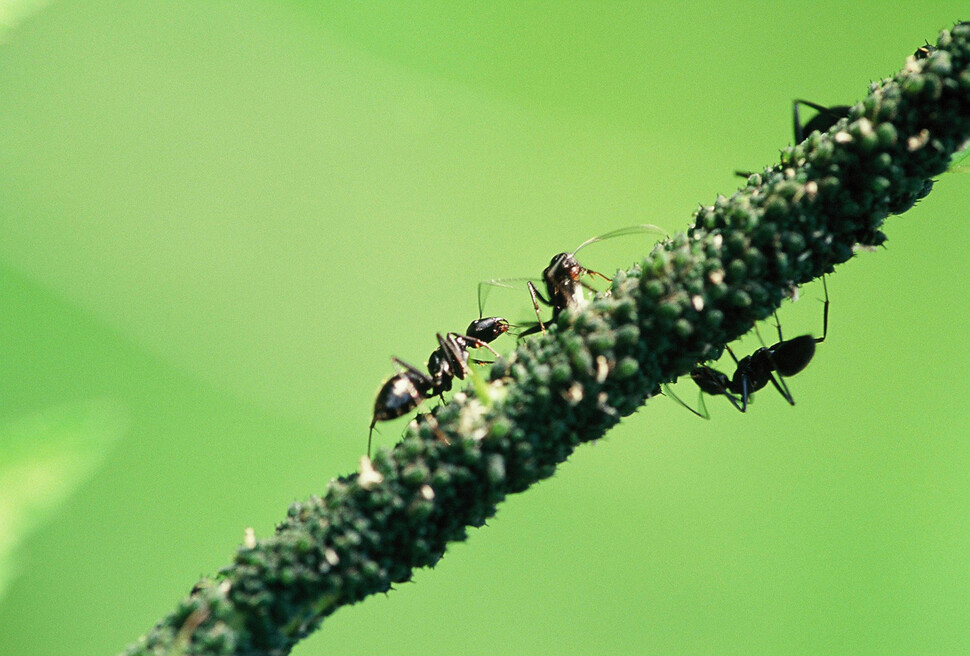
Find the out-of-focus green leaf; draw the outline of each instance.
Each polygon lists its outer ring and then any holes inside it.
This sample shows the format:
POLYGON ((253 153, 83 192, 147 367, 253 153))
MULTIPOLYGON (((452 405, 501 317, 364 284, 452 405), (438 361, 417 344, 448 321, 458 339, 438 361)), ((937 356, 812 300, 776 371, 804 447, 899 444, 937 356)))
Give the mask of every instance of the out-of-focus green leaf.
POLYGON ((0 0, 0 44, 5 40, 9 32, 31 15, 42 9, 49 4, 49 0, 0 0))
POLYGON ((12 556, 18 545, 35 529, 43 523, 100 464, 116 440, 124 433, 127 423, 126 415, 118 404, 104 399, 97 399, 48 409, 0 425, 0 597, 14 574, 12 556))

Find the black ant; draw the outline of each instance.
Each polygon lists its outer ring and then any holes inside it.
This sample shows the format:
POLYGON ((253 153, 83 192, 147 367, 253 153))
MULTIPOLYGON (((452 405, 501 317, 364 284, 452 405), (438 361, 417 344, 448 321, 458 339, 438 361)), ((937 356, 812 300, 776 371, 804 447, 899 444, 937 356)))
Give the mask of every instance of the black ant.
POLYGON ((925 41, 925 45, 921 46, 914 52, 913 57, 917 60, 927 59, 931 54, 937 50, 937 48, 925 41))
POLYGON ((738 360, 728 345, 727 350, 737 366, 732 377, 709 366, 699 364, 689 374, 701 391, 700 400, 703 412, 698 412, 682 401, 667 387, 667 392, 676 400, 695 414, 706 419, 710 418, 703 400, 703 394, 724 395, 739 412, 746 412, 749 398, 755 392, 765 387, 770 382, 792 406, 795 402, 783 379, 803 371, 814 356, 816 345, 826 339, 828 322, 829 300, 826 283, 823 276, 823 288, 825 292, 823 315, 823 335, 819 338, 803 335, 787 340, 783 338, 781 327, 776 318, 779 341, 770 347, 763 346, 750 355, 738 360))
MULTIPOLYGON (((828 107, 800 99, 793 102, 793 118, 795 142, 800 144, 804 139, 806 135, 810 135, 814 131, 825 132, 837 123, 840 119, 848 117, 851 107, 844 105, 839 105, 828 107), (806 123, 802 125, 799 119, 798 104, 804 105, 816 110, 816 115, 806 123)), ((933 179, 928 179, 909 205, 901 207, 898 212, 904 211, 929 194, 934 185, 933 179)), ((924 59, 937 49, 927 43, 927 45, 919 47, 913 56, 917 59, 924 59)))
MULTIPOLYGON (((520 338, 539 332, 545 332, 545 324, 554 322, 563 310, 571 306, 580 306, 586 303, 584 290, 595 292, 595 288, 581 278, 585 276, 596 276, 609 282, 610 278, 600 272, 584 267, 574 257, 580 250, 593 243, 624 235, 647 232, 663 233, 659 227, 647 224, 640 224, 621 228, 585 241, 570 253, 565 252, 555 255, 542 273, 542 282, 545 287, 546 295, 542 294, 532 280, 527 280, 527 285, 538 322, 518 334, 520 338), (545 322, 541 318, 540 304, 552 307, 552 314, 549 320, 545 322)), ((482 311, 484 285, 504 285, 504 280, 490 280, 479 284, 479 310, 482 311)))
POLYGON ((805 140, 805 135, 810 134, 814 131, 825 132, 837 123, 840 119, 848 117, 851 107, 846 105, 838 105, 827 107, 802 99, 796 99, 793 103, 793 123, 795 143, 800 143, 805 140), (801 104, 816 110, 816 115, 803 125, 800 120, 798 108, 801 104))
MULTIPOLYGON (((464 333, 450 332, 443 336, 440 332, 436 335, 439 347, 432 352, 427 364, 428 374, 397 358, 391 359, 404 370, 387 380, 381 388, 376 398, 373 417, 370 427, 367 453, 370 458, 373 431, 377 422, 391 420, 406 414, 419 405, 424 399, 442 395, 451 389, 453 378, 464 379, 468 371, 469 350, 473 348, 485 348, 498 355, 488 344, 510 329, 508 321, 499 317, 487 317, 472 321, 464 333)), ((483 361, 471 360, 478 363, 483 361)))
MULTIPOLYGON (((846 105, 839 105, 828 107, 802 99, 795 99, 793 103, 793 131, 795 143, 800 143, 805 140, 805 135, 810 135, 813 131, 826 132, 842 118, 848 117, 851 107, 846 105), (802 125, 799 114, 799 105, 803 105, 813 109, 817 112, 808 122, 802 125)), ((743 178, 751 177, 751 172, 737 170, 735 174, 743 178)))
MULTIPOLYGON (((828 107, 802 99, 795 99, 793 103, 793 123, 795 144, 800 143, 814 131, 825 132, 835 125, 840 119, 848 117, 851 109, 849 105, 836 105, 828 107), (816 115, 803 125, 799 117, 799 105, 804 105, 817 111, 816 115)), ((927 59, 937 48, 926 41, 924 45, 917 48, 913 55, 916 60, 927 59)), ((740 176, 743 172, 738 172, 740 176)))

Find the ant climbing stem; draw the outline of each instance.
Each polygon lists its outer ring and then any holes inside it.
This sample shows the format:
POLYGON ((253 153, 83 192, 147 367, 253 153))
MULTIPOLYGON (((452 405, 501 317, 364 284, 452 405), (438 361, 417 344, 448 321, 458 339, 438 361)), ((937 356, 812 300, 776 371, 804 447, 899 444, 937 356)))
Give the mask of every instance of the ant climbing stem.
POLYGON ((676 396, 669 387, 665 385, 665 392, 696 415, 706 419, 710 418, 703 398, 704 394, 725 396, 738 411, 746 412, 751 395, 771 383, 789 404, 794 405, 795 401, 784 379, 795 375, 805 369, 813 357, 817 344, 823 342, 827 336, 829 307, 830 303, 825 276, 822 279, 825 296, 823 308, 823 335, 817 338, 806 334, 788 340, 784 339, 780 323, 776 313, 775 318, 779 342, 769 347, 763 346, 750 355, 738 359, 729 345, 725 348, 735 363, 736 369, 732 377, 707 365, 698 365, 689 374, 700 390, 700 402, 702 411, 695 410, 676 396))
POLYGON ((925 39, 925 44, 917 48, 917 50, 913 53, 913 57, 917 60, 921 60, 927 58, 938 49, 927 41, 925 39))
POLYGON ((848 117, 851 107, 846 105, 836 105, 828 107, 809 101, 797 98, 793 103, 793 125, 795 144, 802 143, 806 135, 810 135, 813 131, 825 132, 837 123, 840 119, 848 117), (803 125, 800 120, 798 110, 800 104, 816 110, 817 114, 803 125))
POLYGON ((545 287, 545 295, 531 279, 500 279, 485 281, 479 284, 479 309, 481 315, 484 296, 483 291, 487 285, 508 286, 507 282, 525 280, 531 299, 537 322, 518 334, 520 338, 539 332, 545 332, 547 323, 554 322, 565 308, 580 306, 586 303, 585 291, 596 292, 595 288, 583 279, 584 276, 594 276, 609 281, 609 277, 597 271, 582 266, 576 258, 576 254, 588 245, 611 238, 633 234, 640 234, 649 232, 664 234, 659 227, 648 224, 639 224, 618 229, 586 240, 571 252, 562 252, 554 256, 543 270, 540 283, 545 287), (552 308, 552 316, 546 321, 542 320, 540 304, 552 308))
MULTIPOLYGON (((472 321, 464 333, 449 332, 444 335, 437 333, 438 348, 429 357, 426 374, 415 367, 395 357, 391 360, 403 370, 383 383, 375 401, 374 412, 369 432, 367 454, 370 458, 373 431, 378 421, 385 421, 397 418, 413 410, 424 400, 433 396, 441 396, 452 388, 452 382, 455 377, 463 381, 468 372, 469 350, 473 348, 484 348, 496 355, 500 355, 488 344, 509 330, 509 322, 502 317, 486 317, 472 321)), ((435 427, 440 439, 447 441, 440 432, 435 427)), ((471 360, 477 364, 483 361, 471 360)))
POLYGON ((539 306, 540 302, 544 305, 552 307, 553 313, 549 321, 554 321, 563 310, 571 305, 578 305, 584 302, 583 290, 596 291, 593 287, 580 278, 584 275, 596 276, 609 282, 610 278, 599 272, 583 267, 574 257, 575 253, 560 253, 553 257, 549 265, 543 271, 543 279, 548 297, 542 295, 532 281, 528 281, 527 285, 539 324, 521 333, 520 337, 539 332, 545 332, 545 326, 542 320, 539 306))

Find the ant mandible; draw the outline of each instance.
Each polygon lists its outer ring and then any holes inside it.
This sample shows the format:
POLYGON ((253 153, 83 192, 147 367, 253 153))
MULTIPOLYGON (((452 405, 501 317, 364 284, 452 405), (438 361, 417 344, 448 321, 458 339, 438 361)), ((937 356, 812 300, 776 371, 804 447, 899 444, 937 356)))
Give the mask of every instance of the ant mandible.
POLYGON ((776 321, 779 339, 777 343, 768 347, 763 346, 750 355, 738 360, 728 345, 727 350, 737 366, 732 377, 707 365, 699 365, 690 372, 690 376, 700 389, 700 401, 703 412, 699 412, 682 401, 667 388, 672 397, 695 414, 706 419, 710 418, 703 400, 703 394, 724 395, 739 412, 746 412, 749 398, 755 392, 766 387, 769 381, 792 406, 795 402, 784 380, 804 370, 814 356, 816 345, 826 340, 828 323, 829 299, 826 280, 823 276, 823 287, 825 295, 823 310, 823 336, 818 338, 803 335, 787 340, 783 338, 780 322, 776 321))
POLYGON ((500 317, 487 317, 472 321, 464 333, 450 332, 443 336, 440 332, 436 335, 439 347, 432 352, 427 364, 428 374, 395 357, 393 361, 403 369, 385 382, 378 393, 369 432, 367 453, 370 458, 373 431, 377 422, 390 420, 402 416, 418 406, 424 399, 434 396, 440 396, 451 389, 453 378, 464 379, 468 370, 469 350, 473 348, 486 348, 497 356, 499 354, 488 345, 509 329, 508 321, 500 317))

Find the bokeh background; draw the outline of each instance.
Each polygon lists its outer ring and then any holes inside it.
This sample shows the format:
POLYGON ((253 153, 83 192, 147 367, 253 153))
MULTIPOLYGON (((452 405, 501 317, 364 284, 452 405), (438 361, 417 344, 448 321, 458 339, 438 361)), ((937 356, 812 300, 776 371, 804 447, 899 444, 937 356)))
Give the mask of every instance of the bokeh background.
MULTIPOLYGON (((0 2, 0 185, 0 654, 114 654, 150 628, 198 579, 228 563, 247 526, 266 537, 291 502, 323 491, 329 478, 357 469, 377 388, 393 371, 390 355, 423 364, 438 331, 462 329, 477 314, 476 285, 485 278, 536 275, 554 254, 599 233, 642 221, 682 231, 694 207, 737 189, 734 169, 761 169, 791 140, 791 99, 846 105, 864 96, 868 82, 894 73, 916 47, 967 14, 963 2, 692 2, 453 3, 55 0, 52 4, 0 2)), ((796 407, 766 389, 744 417, 721 399, 709 399, 712 421, 701 421, 668 399, 657 397, 598 443, 582 447, 554 477, 503 503, 493 521, 393 593, 339 611, 293 654, 950 654, 970 652, 970 362, 967 264, 970 174, 949 172, 917 208, 887 221, 888 249, 861 253, 832 276, 830 333, 808 370, 789 381, 796 407)), ((608 272, 635 261, 654 236, 608 241, 584 250, 584 264, 608 272)), ((815 283, 779 313, 788 335, 821 331, 821 288, 815 283)), ((513 316, 529 309, 525 295, 498 293, 487 311, 513 316)), ((390 447, 404 426, 383 425, 376 443, 390 447)), ((693 402, 696 392, 684 382, 675 389, 693 402)))

